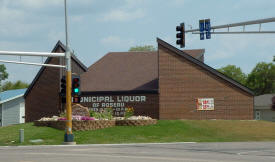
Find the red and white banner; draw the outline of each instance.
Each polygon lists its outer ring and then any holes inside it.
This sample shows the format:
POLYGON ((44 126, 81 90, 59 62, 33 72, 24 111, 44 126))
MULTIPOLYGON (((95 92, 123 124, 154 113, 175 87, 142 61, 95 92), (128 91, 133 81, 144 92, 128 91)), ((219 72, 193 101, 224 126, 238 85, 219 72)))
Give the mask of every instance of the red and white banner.
POLYGON ((197 110, 214 110, 214 98, 198 98, 197 101, 197 110))

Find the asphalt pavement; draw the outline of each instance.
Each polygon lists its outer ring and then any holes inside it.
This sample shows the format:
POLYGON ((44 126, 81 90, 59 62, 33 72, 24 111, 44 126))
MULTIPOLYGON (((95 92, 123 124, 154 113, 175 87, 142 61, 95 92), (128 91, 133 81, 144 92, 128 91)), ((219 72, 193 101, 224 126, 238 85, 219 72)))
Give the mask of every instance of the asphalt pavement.
POLYGON ((83 162, 126 162, 174 162, 181 161, 194 162, 219 162, 217 161, 228 162, 236 161, 245 162, 275 162, 275 142, 238 142, 216 143, 186 143, 173 143, 151 144, 108 144, 80 145, 66 146, 62 145, 54 146, 4 146, 0 147, 0 162, 83 162))

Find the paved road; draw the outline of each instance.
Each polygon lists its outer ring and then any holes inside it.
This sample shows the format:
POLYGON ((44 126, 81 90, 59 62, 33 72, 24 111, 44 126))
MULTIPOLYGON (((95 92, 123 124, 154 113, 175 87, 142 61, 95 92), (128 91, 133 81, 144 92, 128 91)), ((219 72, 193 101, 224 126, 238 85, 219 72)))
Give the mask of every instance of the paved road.
POLYGON ((179 161, 198 162, 215 162, 219 161, 228 162, 236 161, 249 162, 275 162, 275 142, 235 142, 233 143, 181 143, 159 144, 145 144, 99 145, 86 145, 64 146, 21 146, 17 147, 13 146, 5 147, 0 147, 0 162, 83 162, 130 162, 169 162, 167 161, 175 162, 179 161))

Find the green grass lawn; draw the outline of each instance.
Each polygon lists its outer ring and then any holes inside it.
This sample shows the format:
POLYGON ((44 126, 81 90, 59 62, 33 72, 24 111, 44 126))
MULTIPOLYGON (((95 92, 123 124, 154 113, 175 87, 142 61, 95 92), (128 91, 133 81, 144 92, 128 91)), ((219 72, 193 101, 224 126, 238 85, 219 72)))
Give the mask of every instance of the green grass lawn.
MULTIPOLYGON (((114 143, 135 143, 158 142, 218 142, 247 141, 275 141, 275 123, 264 121, 254 121, 210 120, 159 120, 157 125, 135 127, 125 126, 120 126, 90 131, 77 131, 73 132, 75 136, 75 141, 79 144, 91 144, 114 143)), ((39 127, 33 126, 33 123, 29 123, 25 124, 15 125, 0 128, 0 145, 12 145, 51 144, 55 144, 59 145, 63 142, 64 132, 63 130, 59 130, 47 127, 39 127), (25 141, 23 144, 19 144, 19 129, 24 129, 25 135, 25 141), (45 142, 37 143, 30 143, 29 140, 33 140, 36 139, 43 139, 45 142)))

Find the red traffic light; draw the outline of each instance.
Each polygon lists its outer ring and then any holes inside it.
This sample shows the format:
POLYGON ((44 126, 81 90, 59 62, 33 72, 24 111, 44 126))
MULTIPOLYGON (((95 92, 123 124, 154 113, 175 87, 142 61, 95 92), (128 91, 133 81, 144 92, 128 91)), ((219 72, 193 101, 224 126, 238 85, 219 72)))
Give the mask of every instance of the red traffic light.
POLYGON ((79 82, 79 78, 73 78, 73 82, 79 82))
POLYGON ((80 103, 80 97, 73 97, 73 103, 80 103))

